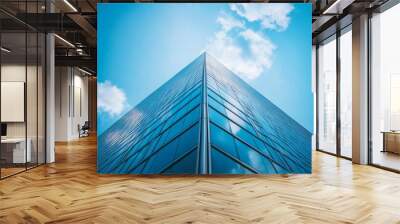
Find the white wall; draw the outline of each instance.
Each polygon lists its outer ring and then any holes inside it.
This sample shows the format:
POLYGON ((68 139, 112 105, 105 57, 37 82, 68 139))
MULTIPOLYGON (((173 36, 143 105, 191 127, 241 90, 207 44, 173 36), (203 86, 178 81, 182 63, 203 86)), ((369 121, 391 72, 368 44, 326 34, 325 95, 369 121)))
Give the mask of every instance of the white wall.
POLYGON ((83 125, 88 119, 88 78, 76 68, 68 67, 56 67, 55 100, 55 141, 67 141, 79 138, 78 125, 83 125))
MULTIPOLYGON (((15 64, 6 64, 1 66, 1 81, 4 82, 14 82, 14 81, 26 83, 26 71, 27 73, 28 81, 28 85, 31 87, 33 84, 34 88, 27 88, 27 106, 31 108, 27 108, 28 132, 28 136, 34 132, 36 137, 36 121, 37 117, 36 113, 31 112, 36 110, 37 104, 36 93, 36 81, 31 76, 36 76, 36 67, 32 66, 28 66, 15 64)), ((25 130, 26 122, 7 122, 7 133, 8 137, 25 137, 25 130)), ((1 108, 1 110, 7 110, 7 108, 1 108)), ((5 95, 1 97, 6 97, 5 95)))
MULTIPOLYGON (((9 65, 2 65, 1 68, 1 81, 12 81, 25 82, 26 70, 26 69, 25 65, 11 64, 7 64, 9 65)), ((25 122, 8 122, 7 125, 7 137, 25 137, 25 122)), ((28 70, 30 70, 33 68, 28 66, 28 70)), ((7 110, 7 108, 1 108, 1 110, 7 110)))

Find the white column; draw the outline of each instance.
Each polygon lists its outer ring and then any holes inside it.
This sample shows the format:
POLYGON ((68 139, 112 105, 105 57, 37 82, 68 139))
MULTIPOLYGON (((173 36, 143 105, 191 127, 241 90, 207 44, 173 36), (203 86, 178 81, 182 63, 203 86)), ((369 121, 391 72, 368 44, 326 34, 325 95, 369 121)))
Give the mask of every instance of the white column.
POLYGON ((54 135, 55 131, 55 51, 54 34, 47 34, 46 39, 46 58, 47 62, 46 73, 46 115, 47 115, 46 120, 46 163, 51 163, 55 161, 54 135))
MULTIPOLYGON (((50 163, 55 162, 55 147, 54 143, 55 125, 55 45, 54 34, 50 33, 46 35, 46 163, 50 163)), ((46 12, 54 12, 54 4, 50 1, 46 1, 46 12)))
POLYGON ((368 164, 368 15, 362 15, 354 19, 353 18, 352 31, 352 65, 352 93, 353 97, 352 102, 352 162, 359 164, 368 164))

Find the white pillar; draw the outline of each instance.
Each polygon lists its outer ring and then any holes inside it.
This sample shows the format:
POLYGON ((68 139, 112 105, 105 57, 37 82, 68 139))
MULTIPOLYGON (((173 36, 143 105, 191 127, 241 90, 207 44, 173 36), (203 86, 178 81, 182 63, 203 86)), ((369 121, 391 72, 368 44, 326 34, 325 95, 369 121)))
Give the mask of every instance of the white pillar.
POLYGON ((352 25, 352 75, 352 93, 353 97, 352 102, 352 162, 359 164, 368 164, 368 15, 364 14, 354 19, 352 25))
POLYGON ((55 49, 54 34, 47 34, 46 39, 46 50, 47 48, 46 55, 47 65, 46 70, 46 110, 46 149, 46 163, 51 163, 55 161, 55 147, 54 143, 55 123, 55 49))

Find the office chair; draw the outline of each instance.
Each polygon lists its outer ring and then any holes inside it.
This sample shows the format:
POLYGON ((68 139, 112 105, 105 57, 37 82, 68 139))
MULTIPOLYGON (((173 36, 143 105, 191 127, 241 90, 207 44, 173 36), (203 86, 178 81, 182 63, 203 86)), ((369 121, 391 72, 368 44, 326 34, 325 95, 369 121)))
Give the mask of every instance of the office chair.
POLYGON ((80 125, 78 124, 79 138, 82 137, 87 137, 89 134, 90 126, 89 121, 85 121, 84 125, 80 127, 80 125))

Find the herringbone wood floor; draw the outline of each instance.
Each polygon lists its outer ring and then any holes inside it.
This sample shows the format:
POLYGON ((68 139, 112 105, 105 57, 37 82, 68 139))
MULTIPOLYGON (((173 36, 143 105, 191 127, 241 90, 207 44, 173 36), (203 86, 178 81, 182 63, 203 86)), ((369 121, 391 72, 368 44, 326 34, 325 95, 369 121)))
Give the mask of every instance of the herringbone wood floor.
POLYGON ((0 223, 172 223, 381 223, 400 223, 400 175, 371 167, 352 165, 351 162, 318 152, 314 153, 314 173, 310 175, 268 176, 224 176, 202 177, 121 176, 101 175, 96 174, 96 139, 92 137, 80 141, 57 145, 57 163, 40 167, 7 179, 0 181, 0 223))

